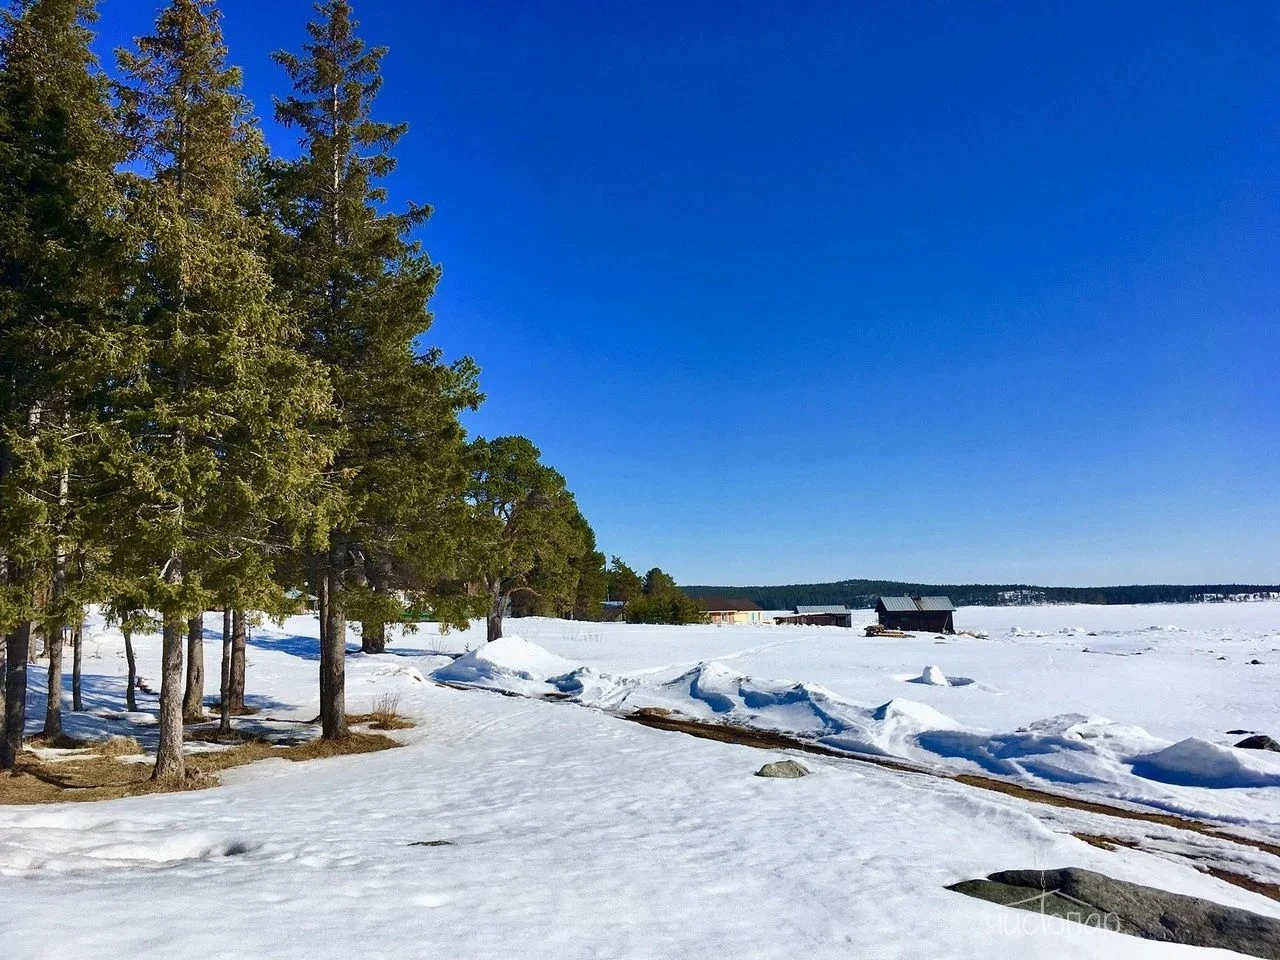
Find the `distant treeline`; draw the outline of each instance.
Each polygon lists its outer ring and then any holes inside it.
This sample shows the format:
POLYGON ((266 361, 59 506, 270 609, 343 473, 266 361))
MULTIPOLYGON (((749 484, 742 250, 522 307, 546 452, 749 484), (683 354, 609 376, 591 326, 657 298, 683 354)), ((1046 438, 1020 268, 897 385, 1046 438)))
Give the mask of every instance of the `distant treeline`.
POLYGON ((686 586, 683 591, 695 598, 710 596, 750 599, 765 609, 791 609, 798 605, 843 604, 852 608, 871 608, 880 595, 945 595, 959 606, 985 605, 1000 606, 1070 603, 1104 605, 1196 602, 1253 599, 1280 595, 1280 586, 1227 584, 1197 585, 1141 585, 1098 587, 1047 587, 1019 584, 985 584, 947 585, 865 580, 847 580, 833 583, 769 586, 686 586))

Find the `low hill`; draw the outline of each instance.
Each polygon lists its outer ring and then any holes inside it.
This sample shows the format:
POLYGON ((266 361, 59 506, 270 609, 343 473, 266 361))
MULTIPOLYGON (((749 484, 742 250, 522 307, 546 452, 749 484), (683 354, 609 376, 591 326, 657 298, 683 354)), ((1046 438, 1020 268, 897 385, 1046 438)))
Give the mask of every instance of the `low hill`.
POLYGON ((851 579, 838 582, 771 586, 729 586, 699 585, 682 587, 692 597, 748 598, 766 609, 789 609, 802 604, 843 604, 853 608, 871 607, 880 595, 946 595, 957 605, 1030 605, 1059 603, 1110 604, 1129 604, 1226 601, 1280 598, 1280 585, 1211 584, 1207 585, 1139 585, 1096 587, 1049 587, 1021 584, 931 584, 851 579))

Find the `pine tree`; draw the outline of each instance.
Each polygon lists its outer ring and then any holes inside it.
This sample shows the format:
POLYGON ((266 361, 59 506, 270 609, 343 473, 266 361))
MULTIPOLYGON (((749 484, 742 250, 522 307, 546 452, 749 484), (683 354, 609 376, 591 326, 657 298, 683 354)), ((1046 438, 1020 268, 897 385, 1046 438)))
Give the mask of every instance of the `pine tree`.
POLYGON ((627 603, 643 594, 644 583, 641 577, 617 555, 611 557, 610 568, 607 573, 608 583, 608 599, 612 601, 627 603))
POLYGON ((269 540, 281 516, 302 514, 328 453, 303 426, 329 400, 325 376, 293 349, 294 327, 274 291, 260 251, 264 224, 244 212, 250 165, 261 149, 236 69, 228 67, 217 13, 211 0, 173 0, 159 14, 154 34, 139 39, 137 51, 117 54, 125 80, 119 93, 139 160, 149 175, 136 181, 131 216, 144 241, 137 336, 146 351, 112 397, 122 432, 110 465, 125 481, 113 510, 119 570, 135 575, 163 620, 160 738, 154 778, 182 777, 182 645, 185 623, 208 607, 215 591, 227 592, 244 563, 257 575, 254 557, 269 540))
POLYGON ((586 620, 599 620, 602 614, 603 604, 608 592, 608 578, 605 567, 605 555, 596 549, 596 537, 588 522, 580 513, 574 524, 579 527, 579 538, 582 544, 582 552, 571 561, 577 580, 571 611, 573 619, 586 620))
POLYGON ((324 0, 307 28, 310 39, 299 56, 285 51, 275 55, 293 83, 293 93, 277 104, 277 119, 298 132, 302 155, 278 176, 282 237, 276 253, 276 277, 303 316, 303 349, 326 368, 334 386, 334 401, 315 427, 338 451, 326 488, 331 513, 326 548, 311 557, 309 578, 321 610, 320 714, 325 739, 346 736, 344 664, 347 614, 367 615, 374 628, 394 614, 389 580, 410 553, 405 543, 424 528, 449 538, 442 522, 458 507, 466 478, 460 466, 464 442, 456 413, 479 402, 472 363, 442 364, 438 352, 419 353, 414 344, 433 322, 426 307, 441 273, 411 236, 429 217, 431 208, 410 203, 402 213, 389 211, 382 181, 396 166, 392 152, 407 127, 373 120, 372 104, 381 86, 380 65, 386 48, 366 46, 356 34, 351 7, 345 0, 324 0))
MULTIPOLYGON (((106 83, 89 48, 95 9, 91 0, 22 0, 0 15, 0 520, 0 632, 7 636, 5 763, 11 763, 22 744, 29 644, 35 621, 42 621, 51 652, 60 657, 64 626, 78 621, 91 581, 92 566, 82 566, 83 576, 68 576, 73 554, 94 554, 83 509, 100 479, 95 446, 101 435, 102 385, 116 368, 122 346, 115 323, 123 304, 128 246, 120 228, 121 191, 116 169, 125 152, 113 131, 106 83)), ((55 739, 60 733, 60 659, 53 666, 45 735, 55 739)))
POLYGON ((473 522, 469 545, 474 561, 474 577, 482 586, 489 605, 487 616, 487 638, 491 641, 502 637, 502 620, 516 595, 536 596, 550 611, 572 604, 579 579, 571 561, 585 552, 580 512, 560 473, 540 462, 540 452, 527 438, 515 436, 486 440, 480 437, 472 445, 472 481, 468 493, 473 522))

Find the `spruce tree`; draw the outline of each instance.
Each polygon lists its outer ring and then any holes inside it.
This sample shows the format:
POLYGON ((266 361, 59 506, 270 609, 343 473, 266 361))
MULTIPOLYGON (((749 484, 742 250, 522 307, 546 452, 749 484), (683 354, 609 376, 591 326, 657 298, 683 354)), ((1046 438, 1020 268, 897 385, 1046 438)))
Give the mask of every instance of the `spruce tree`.
MULTIPOLYGON (((282 236, 275 253, 276 275, 302 316, 304 350, 327 370, 334 388, 333 403, 314 426, 337 450, 326 491, 330 515, 325 548, 309 558, 309 579, 321 611, 320 710, 324 738, 346 736, 344 665, 347 615, 365 616, 373 632, 396 612, 391 591, 407 557, 409 540, 429 529, 439 543, 450 539, 448 517, 458 516, 466 477, 460 465, 465 441, 456 413, 478 402, 472 363, 443 364, 437 351, 419 352, 416 343, 433 322, 426 307, 441 273, 412 235, 430 217, 430 207, 410 203, 402 212, 389 211, 382 181, 396 167, 393 152, 407 127, 374 120, 371 107, 381 86, 380 65, 386 48, 366 46, 357 35, 351 7, 345 0, 319 2, 301 54, 276 54, 292 83, 292 94, 277 102, 278 121, 297 131, 302 152, 299 160, 281 169, 277 180, 282 236)), ((425 583, 438 571, 411 570, 425 583)), ((434 556, 452 558, 448 550, 437 549, 434 556)))
POLYGON ((182 676, 184 627, 234 578, 241 559, 268 540, 282 512, 296 516, 311 497, 328 452, 303 426, 329 399, 325 377, 294 349, 295 327, 274 291, 260 251, 264 224, 244 212, 249 166, 261 148, 235 68, 228 67, 217 11, 210 0, 172 0, 159 14, 154 33, 138 39, 137 50, 118 53, 123 80, 119 95, 145 176, 136 181, 131 213, 144 249, 138 293, 137 338, 147 349, 112 397, 122 434, 112 453, 112 468, 125 481, 114 514, 119 570, 136 575, 163 621, 160 738, 154 778, 182 776, 182 676))
MULTIPOLYGON (((0 631, 7 643, 5 763, 12 763, 22 744, 29 642, 35 623, 42 622, 51 653, 60 659, 63 628, 77 621, 92 578, 69 574, 73 556, 97 555, 85 509, 101 481, 96 446, 102 436, 102 387, 117 367, 122 346, 117 320, 123 307, 129 249, 120 227, 121 189, 116 169, 125 152, 113 130, 106 83, 89 48, 95 9, 91 0, 23 0, 0 14, 0 545, 0 631)), ((54 739, 60 734, 60 660, 53 665, 45 734, 54 739)))

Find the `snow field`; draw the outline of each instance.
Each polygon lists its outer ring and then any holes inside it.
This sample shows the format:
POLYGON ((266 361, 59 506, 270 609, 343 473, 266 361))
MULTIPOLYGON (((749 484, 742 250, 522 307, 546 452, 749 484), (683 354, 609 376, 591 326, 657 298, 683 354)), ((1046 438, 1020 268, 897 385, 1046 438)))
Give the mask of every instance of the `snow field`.
MULTIPOLYGON (((1065 770, 1137 749, 1172 780, 1209 769, 1218 780, 1239 770, 1219 768, 1227 728, 1278 729, 1273 666, 1247 667, 1249 658, 1275 661, 1277 604, 1148 611, 1131 630, 1124 612, 1074 607, 961 613, 990 639, 871 641, 849 631, 790 628, 654 628, 538 621, 510 622, 523 637, 484 648, 477 630, 440 636, 431 628, 396 639, 389 655, 348 659, 348 710, 360 713, 381 693, 395 693, 419 726, 396 734, 404 749, 301 764, 270 760, 226 773, 219 789, 91 804, 0 809, 0 896, 6 896, 4 942, 12 956, 51 958, 296 958, 700 957, 1041 958, 1208 958, 1235 954, 1151 943, 1069 924, 1044 923, 943 890, 945 884, 1007 868, 1073 865, 1278 916, 1278 904, 1144 852, 1099 850, 1068 835, 1090 827, 1089 816, 855 763, 805 756, 815 775, 788 782, 751 776, 773 753, 643 728, 609 712, 665 702, 704 718, 746 718, 812 736, 850 736, 852 748, 931 756, 934 764, 982 767, 967 740, 953 757, 919 745, 926 734, 978 737, 993 759, 1024 768, 1037 755, 1065 770), (924 663, 975 681, 961 687, 909 683, 924 663), (433 678, 524 693, 516 698, 442 687, 433 678), (1229 644, 1206 613, 1235 617, 1229 644), (579 704, 530 699, 546 691, 578 698, 579 704), (1186 631, 1145 631, 1152 623, 1183 623, 1186 631), (1063 624, 1100 635, 1060 634, 1063 624), (1013 627, 1047 636, 1014 637, 1013 627)), ((315 716, 316 621, 304 616, 255 633, 249 653, 249 695, 264 712, 246 722, 287 727, 315 716)), ((1121 762, 1102 791, 1143 787, 1135 802, 1194 803, 1267 831, 1280 788, 1180 785, 1137 775, 1121 762)), ((100 630, 85 671, 90 713, 67 716, 74 735, 134 732, 121 714, 123 665, 114 631, 100 630)), ((138 640, 142 675, 158 676, 158 638, 138 640)), ((208 645, 207 675, 216 676, 216 644, 208 645)), ((141 716, 154 715, 154 697, 141 697, 141 716)), ((1088 790, 1056 776, 1060 789, 1088 790)))

